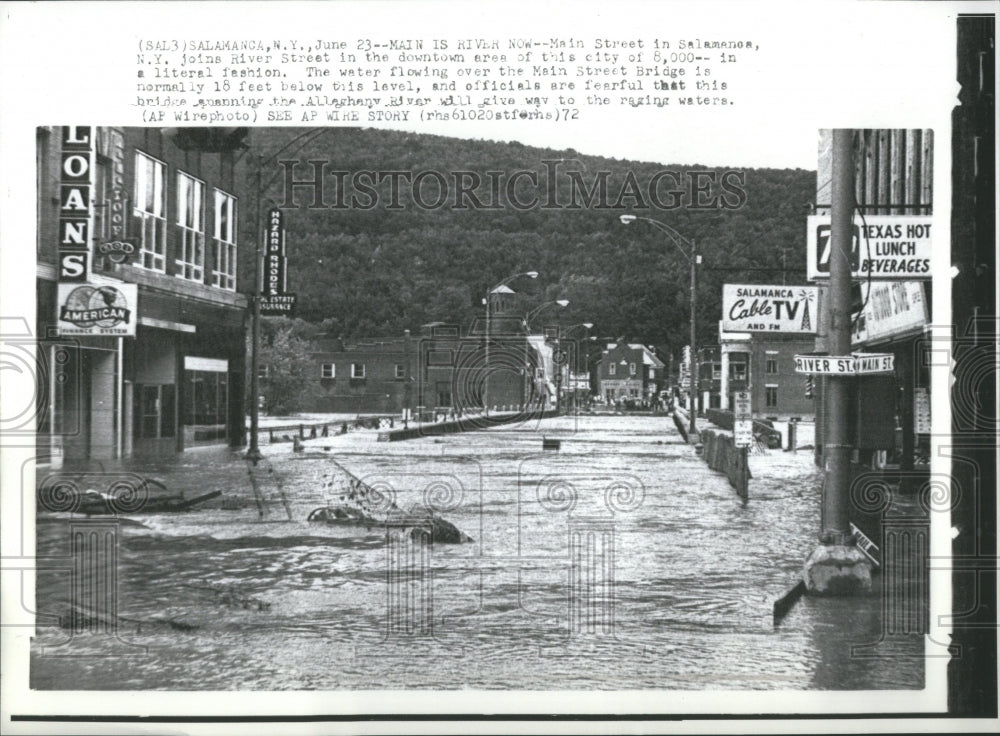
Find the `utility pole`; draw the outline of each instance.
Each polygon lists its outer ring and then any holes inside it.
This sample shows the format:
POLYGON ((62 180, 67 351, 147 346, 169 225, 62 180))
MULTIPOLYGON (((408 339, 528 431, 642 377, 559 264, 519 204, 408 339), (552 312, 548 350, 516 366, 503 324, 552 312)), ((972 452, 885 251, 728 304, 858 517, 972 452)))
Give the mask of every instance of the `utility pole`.
MULTIPOLYGON (((820 544, 805 562, 804 579, 808 593, 828 595, 847 595, 865 592, 871 589, 871 572, 868 558, 856 547, 849 520, 850 456, 848 418, 848 403, 852 398, 852 377, 848 375, 828 375, 825 395, 826 407, 825 447, 826 467, 822 495, 820 544)), ((851 272, 850 257, 853 237, 854 193, 854 160, 851 130, 835 129, 833 135, 830 277, 828 291, 828 351, 833 356, 850 356, 851 325, 850 302, 851 272)))
POLYGON ((696 416, 697 412, 697 397, 698 363, 696 341, 696 294, 697 263, 698 259, 696 242, 692 240, 690 244, 691 249, 690 258, 690 324, 691 362, 690 388, 691 398, 691 408, 689 416, 689 438, 692 443, 697 442, 696 416))
POLYGON ((403 403, 403 419, 404 429, 408 428, 408 424, 411 412, 412 400, 412 381, 413 381, 411 369, 412 353, 412 343, 410 329, 405 329, 404 334, 405 372, 405 379, 403 403))
POLYGON ((258 155, 257 159, 256 186, 255 236, 254 253, 255 260, 254 277, 252 338, 251 373, 251 428, 250 445, 245 458, 256 464, 263 456, 258 446, 259 423, 259 357, 261 346, 260 323, 260 310, 262 271, 262 253, 260 245, 263 234, 263 222, 260 215, 262 196, 262 156, 258 155))

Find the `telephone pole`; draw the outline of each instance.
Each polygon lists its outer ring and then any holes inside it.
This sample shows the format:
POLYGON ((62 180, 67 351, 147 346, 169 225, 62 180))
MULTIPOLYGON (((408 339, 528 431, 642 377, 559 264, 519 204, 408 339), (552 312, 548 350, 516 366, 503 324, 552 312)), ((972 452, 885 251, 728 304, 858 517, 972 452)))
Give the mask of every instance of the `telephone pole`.
MULTIPOLYGON (((848 424, 848 402, 853 399, 852 377, 848 375, 828 375, 826 384, 825 473, 822 494, 820 543, 805 562, 804 579, 808 593, 824 595, 849 595, 871 590, 871 569, 867 558, 856 546, 849 519, 850 455, 852 449, 848 424)), ((838 129, 833 131, 830 276, 828 291, 828 349, 831 356, 849 356, 851 352, 851 330, 850 295, 854 205, 854 174, 853 135, 851 130, 838 129)))

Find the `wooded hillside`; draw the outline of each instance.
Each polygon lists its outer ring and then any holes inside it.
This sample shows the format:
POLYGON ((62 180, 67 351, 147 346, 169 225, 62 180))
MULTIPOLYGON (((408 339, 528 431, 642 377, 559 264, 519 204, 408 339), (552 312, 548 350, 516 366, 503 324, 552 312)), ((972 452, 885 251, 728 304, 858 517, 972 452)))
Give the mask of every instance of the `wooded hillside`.
MULTIPOLYGON (((518 271, 538 270, 538 280, 521 279, 511 286, 523 296, 524 313, 547 300, 565 298, 571 302, 557 317, 563 325, 593 321, 592 334, 640 340, 674 351, 687 342, 688 263, 666 234, 641 221, 624 227, 617 218, 627 212, 660 220, 696 242, 704 259, 699 274, 699 342, 715 340, 722 282, 781 283, 781 274, 741 269, 783 267, 801 270, 787 276, 787 283, 804 283, 805 217, 815 190, 815 173, 802 170, 740 169, 727 177, 725 169, 617 160, 519 145, 367 129, 331 128, 312 133, 299 129, 254 129, 247 165, 248 191, 254 191, 256 162, 262 159, 263 207, 297 204, 285 209, 290 291, 298 294, 298 316, 343 336, 393 336, 431 321, 467 323, 480 313, 487 289, 518 271), (314 187, 300 185, 289 198, 279 160, 298 160, 296 179, 313 179, 313 161, 324 162, 322 201, 314 203, 314 187), (648 196, 649 181, 663 170, 678 174, 660 177, 656 196, 671 209, 656 208, 648 196), (723 203, 729 207, 691 208, 693 201, 723 203), (510 190, 508 181, 515 170, 535 173, 521 176, 510 190), (692 171, 706 171, 693 179, 704 191, 692 192, 692 171), (414 181, 422 183, 417 196, 426 207, 413 200, 414 181), (464 197, 456 193, 461 181, 468 190, 464 197)), ((253 243, 254 202, 243 205, 242 244, 253 243)), ((252 284, 247 272, 240 283, 252 284)))

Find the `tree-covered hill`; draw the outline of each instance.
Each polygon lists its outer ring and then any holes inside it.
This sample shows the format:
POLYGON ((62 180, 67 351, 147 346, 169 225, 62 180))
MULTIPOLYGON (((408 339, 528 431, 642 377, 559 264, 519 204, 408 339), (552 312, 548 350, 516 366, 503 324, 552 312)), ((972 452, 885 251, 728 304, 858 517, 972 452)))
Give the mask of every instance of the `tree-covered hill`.
MULTIPOLYGON (((815 173, 803 170, 719 169, 625 161, 504 143, 356 128, 330 128, 312 132, 301 129, 254 129, 246 177, 250 191, 254 191, 255 163, 262 160, 263 206, 285 206, 290 291, 298 293, 298 316, 344 336, 391 336, 433 321, 468 323, 480 312, 487 289, 516 272, 536 270, 541 276, 511 283, 523 296, 523 313, 548 300, 566 298, 571 304, 558 315, 562 325, 593 321, 593 335, 628 337, 674 350, 686 343, 689 272, 684 256, 665 233, 642 221, 624 227, 617 218, 627 212, 660 220, 696 242, 704 259, 699 274, 699 342, 715 340, 722 282, 781 283, 781 274, 741 269, 782 267, 802 271, 787 275, 788 283, 804 283, 805 210, 815 191, 815 173), (299 186, 289 195, 279 159, 299 161, 293 172, 298 180, 312 180, 315 166, 323 165, 323 190, 317 203, 313 186, 299 186), (649 182, 655 181, 660 207, 649 196, 649 182), (695 203, 726 206, 693 207, 695 203)), ((253 203, 243 209, 242 244, 254 242, 253 203)), ((253 283, 244 272, 241 284, 253 283)))

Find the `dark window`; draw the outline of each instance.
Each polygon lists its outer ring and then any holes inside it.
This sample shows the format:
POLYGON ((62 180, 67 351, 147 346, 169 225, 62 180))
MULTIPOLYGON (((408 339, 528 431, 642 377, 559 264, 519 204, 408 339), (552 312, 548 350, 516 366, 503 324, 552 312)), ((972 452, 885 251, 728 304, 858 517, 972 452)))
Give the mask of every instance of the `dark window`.
POLYGON ((183 401, 182 422, 185 428, 185 447, 201 443, 222 441, 228 439, 228 416, 229 412, 228 395, 228 375, 223 372, 196 370, 186 370, 184 374, 185 379, 183 401))
POLYGON ((765 373, 773 375, 778 373, 778 363, 777 359, 773 358, 767 358, 765 366, 765 373))
POLYGON ((452 403, 451 394, 451 387, 450 382, 439 382, 436 382, 436 406, 441 407, 450 407, 452 403))
POLYGON ((139 420, 136 424, 136 430, 139 437, 144 438, 162 438, 174 436, 175 400, 175 388, 173 384, 164 384, 160 385, 140 385, 140 400, 138 406, 139 420))
POLYGON ((766 407, 773 408, 778 406, 778 386, 767 386, 765 389, 766 393, 765 397, 766 407))

